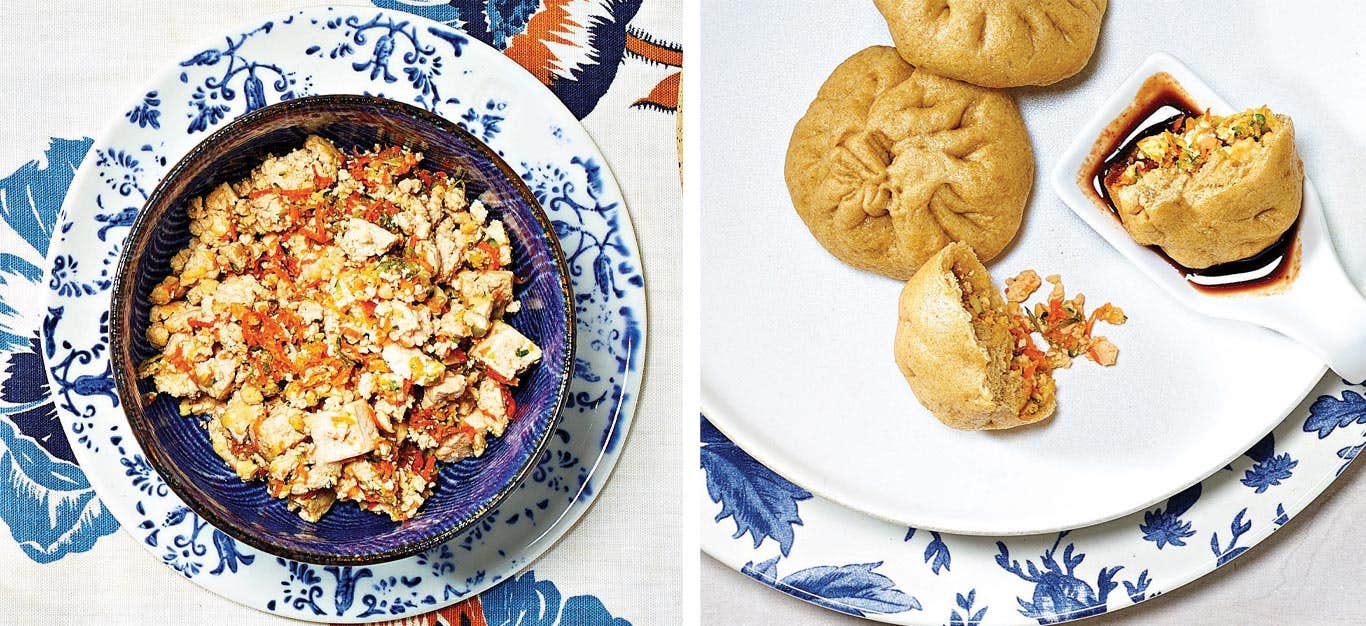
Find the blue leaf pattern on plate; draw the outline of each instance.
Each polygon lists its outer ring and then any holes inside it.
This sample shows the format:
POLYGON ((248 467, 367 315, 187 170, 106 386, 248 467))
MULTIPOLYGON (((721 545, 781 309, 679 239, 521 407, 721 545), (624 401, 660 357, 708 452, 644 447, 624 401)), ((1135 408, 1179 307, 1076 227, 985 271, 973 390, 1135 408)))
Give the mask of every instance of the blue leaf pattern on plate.
POLYGON ((973 605, 976 599, 976 589, 971 589, 966 596, 957 593, 955 600, 956 608, 951 611, 947 626, 978 626, 985 617, 988 607, 983 607, 973 613, 973 605))
POLYGON ((162 103, 156 90, 146 93, 142 101, 124 115, 129 121, 136 124, 140 127, 160 128, 160 112, 158 108, 162 103))
POLYGON ((1245 534, 1251 530, 1252 524, 1250 520, 1243 520, 1248 508, 1244 508, 1236 514, 1230 525, 1230 532, 1228 544, 1221 548, 1218 532, 1211 534, 1210 544, 1211 550, 1217 558, 1217 562, 1220 567, 1248 550, 1248 546, 1237 546, 1239 539, 1245 534))
MULTIPOLYGON (((930 531, 931 538, 924 551, 924 561, 931 566, 932 572, 936 575, 941 574, 941 569, 946 572, 950 570, 951 556, 948 546, 943 540, 939 532, 930 531)), ((919 530, 910 526, 902 542, 911 540, 919 530)))
POLYGON ((1336 428, 1344 428, 1352 424, 1366 424, 1366 399, 1356 391, 1344 390, 1341 400, 1330 396, 1321 396, 1313 404, 1303 426, 1304 432, 1316 432, 1320 439, 1327 438, 1336 428))
MULTIPOLYGON (((1223 566, 1284 525, 1295 514, 1281 501, 1258 497, 1272 490, 1303 505, 1304 497, 1318 494, 1327 480, 1340 473, 1366 448, 1366 433, 1340 432, 1351 425, 1366 425, 1366 402, 1360 387, 1330 378, 1320 384, 1321 391, 1306 398, 1307 414, 1296 415, 1248 449, 1224 471, 1169 497, 1163 505, 1075 533, 1084 539, 1063 544, 1068 532, 1053 538, 1011 536, 1000 541, 944 536, 958 554, 955 572, 929 570, 909 569, 922 559, 919 549, 897 550, 890 546, 930 536, 925 555, 931 555, 935 535, 889 524, 873 523, 830 502, 817 499, 803 507, 805 531, 790 551, 781 554, 772 544, 753 548, 747 538, 728 542, 729 522, 702 527, 708 552, 730 563, 744 564, 743 573, 799 599, 815 602, 808 593, 783 585, 776 571, 780 564, 840 561, 842 555, 886 554, 887 570, 926 597, 921 585, 932 588, 925 609, 948 618, 942 623, 967 625, 986 618, 973 609, 981 598, 990 598, 995 606, 1014 596, 1019 615, 1040 623, 1060 623, 1108 612, 1156 597, 1186 581, 1181 577, 1223 566), (1090 571, 1078 549, 1083 541, 1103 566, 1090 571), (1197 535, 1207 540, 1210 550, 1163 550, 1168 547, 1187 547, 1197 535), (1041 549, 1043 558, 1022 562, 1011 559, 1012 552, 1036 553, 1041 549), (984 567, 1026 584, 1025 591, 984 571, 984 567), (955 594, 957 581, 966 581, 973 590, 955 594), (981 545, 995 545, 997 551, 989 556, 981 545)), ((704 424, 702 444, 727 442, 722 434, 704 424)), ((1019 617, 997 614, 991 622, 1014 623, 1019 617)), ((887 620, 897 623, 922 623, 928 620, 899 618, 887 620)))
POLYGON ((767 537, 777 541, 784 555, 788 554, 794 540, 794 526, 801 525, 797 502, 811 498, 811 494, 796 486, 759 463, 726 438, 703 417, 701 424, 702 431, 701 464, 706 473, 707 489, 712 501, 722 503, 722 509, 715 520, 733 517, 736 525, 735 538, 750 533, 756 548, 767 537))
POLYGON ((1289 479, 1292 475, 1292 471, 1299 463, 1287 453, 1283 453, 1268 458, 1255 464, 1245 472, 1245 477, 1240 481, 1259 494, 1274 486, 1280 485, 1283 480, 1289 479))
POLYGON ((805 568, 783 578, 778 578, 776 566, 779 558, 775 557, 756 566, 751 563, 745 565, 741 572, 809 602, 844 613, 860 617, 870 614, 890 614, 923 609, 917 599, 899 590, 891 579, 873 570, 881 566, 881 562, 805 568))

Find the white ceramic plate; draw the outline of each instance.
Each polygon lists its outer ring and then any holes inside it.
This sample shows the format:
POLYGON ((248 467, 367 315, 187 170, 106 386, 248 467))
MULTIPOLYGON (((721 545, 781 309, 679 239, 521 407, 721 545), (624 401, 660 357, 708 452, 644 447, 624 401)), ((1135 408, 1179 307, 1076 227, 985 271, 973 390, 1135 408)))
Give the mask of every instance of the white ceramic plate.
MULTIPOLYGON (((710 5, 702 36, 710 46, 703 74, 705 109, 729 113, 710 116, 704 132, 703 215, 707 236, 702 258, 703 408, 716 426, 762 463, 813 492, 875 516, 913 526, 965 534, 1006 535, 1045 532, 1111 520, 1165 498, 1198 481, 1247 449, 1275 426, 1320 378, 1324 367, 1310 353, 1268 329, 1198 316, 1167 295, 1056 199, 1043 182, 1055 159, 1107 97, 1152 50, 1141 19, 1111 5, 1102 48, 1084 74, 1052 88, 1014 91, 1031 133, 1036 157, 1036 183, 1024 224, 1014 244, 989 266, 999 281, 1026 268, 1062 275, 1069 290, 1085 292, 1093 306, 1109 300, 1129 312, 1129 324, 1102 330, 1122 349, 1118 366, 1105 370, 1085 361, 1058 373, 1059 412, 1044 424, 1002 433, 956 432, 940 425, 915 400, 890 354, 900 283, 846 267, 817 245, 792 209, 781 171, 790 130, 835 64, 867 45, 889 41, 876 10, 832 12, 767 0, 739 7, 710 5), (781 30, 767 24, 771 12, 824 16, 789 20, 781 30)), ((1210 51, 1211 57, 1233 65, 1240 50, 1210 51)), ((1301 152, 1312 160, 1316 145, 1302 139, 1301 152)))
POLYGON ((645 340, 645 301, 639 254, 623 198, 598 149, 570 111, 526 71, 498 51, 435 22, 402 12, 360 7, 317 7, 262 17, 242 27, 208 35, 202 45, 174 58, 177 63, 148 83, 144 95, 118 112, 84 159, 56 222, 45 281, 49 289, 42 344, 48 377, 72 451, 106 508, 159 561, 206 589, 247 606, 291 618, 327 622, 369 622, 430 611, 478 594, 527 566, 573 526, 601 490, 617 460, 634 412, 645 340), (493 148, 523 177, 552 220, 571 267, 578 325, 576 366, 563 421, 529 478, 480 522, 443 545, 410 558, 362 567, 323 567, 276 558, 240 544, 190 511, 152 469, 130 431, 110 374, 107 321, 113 265, 135 213, 170 166, 215 129, 253 108, 302 95, 368 92, 423 106, 459 123, 493 148))

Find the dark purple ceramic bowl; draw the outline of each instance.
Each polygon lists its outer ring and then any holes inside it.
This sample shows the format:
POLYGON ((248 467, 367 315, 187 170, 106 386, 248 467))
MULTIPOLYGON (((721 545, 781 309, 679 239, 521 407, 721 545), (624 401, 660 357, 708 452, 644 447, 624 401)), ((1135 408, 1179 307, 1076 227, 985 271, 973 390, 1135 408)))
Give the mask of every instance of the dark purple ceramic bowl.
POLYGON ((112 298, 111 335, 114 376, 133 432, 149 460, 169 486, 195 513, 236 539, 269 553, 295 560, 332 565, 370 564, 406 557, 439 545, 471 526, 519 485, 541 456, 559 420, 572 370, 575 328, 571 289, 564 257, 549 220, 521 179, 490 149, 454 123, 419 108, 376 97, 332 94, 291 100, 248 113, 214 133, 176 164, 159 184, 133 224, 119 261, 112 298), (243 178, 270 153, 282 154, 300 147, 308 134, 319 134, 346 150, 398 144, 424 153, 423 167, 466 178, 471 196, 478 196, 506 226, 512 240, 513 265, 523 309, 506 320, 544 349, 543 360, 529 370, 513 393, 517 410, 503 437, 491 439, 484 456, 441 467, 434 492, 413 519, 400 523, 340 501, 318 523, 308 523, 286 509, 285 501, 268 496, 263 482, 243 483, 214 452, 200 419, 178 415, 178 400, 162 393, 148 400, 152 381, 136 379, 136 365, 156 353, 145 338, 150 308, 149 293, 170 271, 169 260, 190 241, 185 204, 218 184, 243 178))

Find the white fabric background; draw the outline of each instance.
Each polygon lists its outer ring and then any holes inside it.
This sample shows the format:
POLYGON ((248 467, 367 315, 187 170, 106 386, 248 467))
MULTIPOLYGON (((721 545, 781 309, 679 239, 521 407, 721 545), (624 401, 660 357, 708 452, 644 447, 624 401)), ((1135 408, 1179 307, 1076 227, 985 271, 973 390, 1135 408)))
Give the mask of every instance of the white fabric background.
MULTIPOLYGON (((1160 50, 1172 53, 1209 81, 1231 103, 1266 104, 1294 115, 1301 144, 1313 144, 1320 149, 1306 158, 1306 170, 1320 190, 1339 255, 1360 289, 1366 285, 1366 246, 1359 245, 1366 230, 1366 107, 1366 44, 1366 13, 1359 2, 1317 0, 1307 2, 1171 1, 1111 0, 1099 55, 1110 62, 1122 54, 1129 68, 1111 82, 1114 86, 1149 54, 1160 50), (1124 24, 1123 41, 1106 37, 1118 19, 1124 24)), ((1144 624, 1167 623, 1211 625, 1344 623, 1366 624, 1366 596, 1356 591, 1366 572, 1353 527, 1366 517, 1366 480, 1355 467, 1282 531, 1216 573, 1136 607, 1090 620, 1088 624, 1144 624)), ((706 557, 701 568, 702 623, 814 625, 867 623, 816 607, 764 587, 706 557)), ((1059 87, 1086 90, 1097 106, 1109 95, 1106 87, 1086 84, 1090 70, 1059 87)), ((870 1, 830 10, 833 23, 849 18, 850 12, 867 11, 872 19, 879 19, 870 1)), ((1045 99, 1049 88, 1021 90, 1017 94, 1027 106, 1045 99)), ((702 0, 702 45, 708 45, 708 7, 727 0, 702 0)), ((718 57, 705 57, 704 80, 716 80, 718 57)), ((781 76, 736 76, 732 80, 761 80, 777 85, 781 76)), ((795 11, 779 20, 818 19, 813 12, 795 11)), ((826 74, 842 59, 832 58, 827 67, 802 69, 826 74)), ((1041 168, 1052 167, 1048 155, 1037 155, 1041 168)), ((1036 187, 1035 194, 1053 197, 1049 189, 1036 187)), ((768 50, 763 52, 782 59, 783 50, 768 50)), ((837 48, 857 49, 858 45, 842 42, 837 48)), ((891 44, 889 37, 865 44, 891 44)), ((782 175, 774 172, 755 172, 755 176, 782 175)), ((1036 135, 1053 129, 1030 128, 1036 135)), ((796 39, 791 45, 813 45, 796 39)))
MULTIPOLYGON (((564 596, 595 594, 613 615, 640 625, 678 623, 681 608, 677 562, 694 551, 678 543, 681 522, 678 486, 683 476, 676 451, 692 442, 690 423, 677 419, 679 407, 691 402, 679 385, 680 194, 672 114, 628 107, 674 70, 634 61, 621 66, 615 84, 584 123, 606 156, 624 192, 639 239, 646 281, 649 319, 644 383, 632 431, 610 482, 575 530, 532 566, 539 579, 553 580, 564 596)), ((94 137, 136 96, 154 73, 177 60, 176 55, 209 33, 252 20, 253 16, 319 2, 194 0, 101 2, 0 0, 0 172, 8 172, 43 153, 50 137, 94 137)), ((279 624, 288 621, 234 604, 199 588, 162 564, 123 530, 99 540, 90 552, 70 555, 54 563, 40 566, 23 555, 5 531, 0 533, 0 623, 65 624, 279 624)), ((632 24, 658 37, 676 42, 681 31, 681 0, 646 0, 632 24)))

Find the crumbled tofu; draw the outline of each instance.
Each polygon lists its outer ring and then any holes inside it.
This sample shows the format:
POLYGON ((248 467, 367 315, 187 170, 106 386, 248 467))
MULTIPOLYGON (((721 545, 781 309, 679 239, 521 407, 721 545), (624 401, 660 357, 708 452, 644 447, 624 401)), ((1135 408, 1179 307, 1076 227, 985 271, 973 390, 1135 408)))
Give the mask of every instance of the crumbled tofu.
POLYGON ((503 434, 513 409, 510 384, 494 367, 516 374, 540 354, 539 349, 502 332, 480 342, 506 315, 518 312, 508 231, 481 202, 468 203, 464 182, 443 173, 417 170, 423 155, 392 146, 346 154, 322 137, 309 136, 298 150, 265 159, 243 180, 221 184, 187 203, 191 239, 170 261, 172 273, 153 288, 146 339, 159 353, 138 366, 138 377, 150 379, 159 392, 178 396, 180 414, 203 420, 215 451, 243 481, 260 480, 304 520, 316 521, 339 499, 399 521, 413 517, 436 487, 435 464, 484 454, 488 437, 503 434))
POLYGON ((488 333, 470 352, 471 357, 479 361, 504 380, 513 380, 531 365, 540 360, 542 354, 541 349, 514 328, 504 322, 498 321, 493 324, 488 333))
POLYGON ((1028 269, 1014 277, 1006 279, 1005 295, 1008 302, 1017 304, 1026 301, 1042 284, 1040 277, 1034 270, 1028 269))
POLYGON ((501 436, 510 417, 504 389, 500 384, 488 379, 482 379, 476 389, 477 393, 477 405, 479 410, 472 413, 466 419, 466 423, 479 430, 486 430, 494 436, 501 436))
POLYGON ((236 275, 228 278, 220 282, 213 295, 214 301, 219 305, 226 306, 234 304, 251 304, 264 295, 264 290, 255 277, 248 275, 236 275))
POLYGON ((1092 338, 1088 350, 1088 355, 1092 357, 1099 365, 1106 366, 1110 366, 1116 363, 1119 350, 1116 346, 1105 337, 1101 336, 1092 338))
POLYGON ((358 456, 374 449, 378 439, 378 433, 370 405, 362 400, 357 400, 337 409, 319 411, 306 416, 305 421, 315 446, 314 459, 319 462, 331 462, 340 461, 358 456))
POLYGON ((382 254, 398 241, 398 236, 382 227, 359 218, 352 218, 347 221, 345 232, 338 243, 349 257, 355 260, 362 260, 382 254))
POLYGON ((442 404, 458 398, 464 394, 467 385, 465 375, 454 372, 447 372, 438 384, 426 388, 423 398, 423 407, 430 407, 442 404))
POLYGON ((426 385, 440 378, 445 371, 444 365, 439 361, 414 348, 407 348, 394 344, 389 344, 384 347, 381 353, 382 357, 392 372, 406 380, 410 380, 416 385, 426 385))
POLYGON ((257 423, 254 433, 254 441, 264 457, 269 461, 307 437, 302 431, 304 425, 304 415, 302 411, 287 405, 276 405, 266 416, 257 423))

